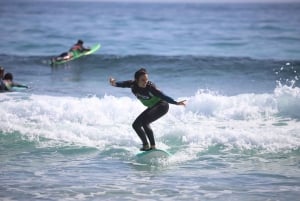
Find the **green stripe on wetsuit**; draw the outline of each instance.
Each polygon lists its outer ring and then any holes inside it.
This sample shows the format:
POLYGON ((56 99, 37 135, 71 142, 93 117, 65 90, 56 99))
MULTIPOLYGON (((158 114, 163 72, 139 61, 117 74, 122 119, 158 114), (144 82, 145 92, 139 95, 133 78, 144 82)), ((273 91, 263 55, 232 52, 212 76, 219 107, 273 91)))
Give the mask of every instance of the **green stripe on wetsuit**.
POLYGON ((144 106, 148 107, 152 107, 158 103, 160 100, 161 102, 161 98, 154 96, 153 96, 149 99, 139 99, 142 103, 144 106))

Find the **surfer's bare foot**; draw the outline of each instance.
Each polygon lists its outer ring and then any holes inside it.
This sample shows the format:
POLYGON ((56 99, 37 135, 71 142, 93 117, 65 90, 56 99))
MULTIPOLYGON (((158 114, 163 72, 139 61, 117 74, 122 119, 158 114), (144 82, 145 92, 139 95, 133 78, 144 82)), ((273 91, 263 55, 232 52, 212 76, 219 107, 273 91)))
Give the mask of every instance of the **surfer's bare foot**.
POLYGON ((150 149, 152 150, 157 148, 156 147, 155 145, 151 145, 150 149))

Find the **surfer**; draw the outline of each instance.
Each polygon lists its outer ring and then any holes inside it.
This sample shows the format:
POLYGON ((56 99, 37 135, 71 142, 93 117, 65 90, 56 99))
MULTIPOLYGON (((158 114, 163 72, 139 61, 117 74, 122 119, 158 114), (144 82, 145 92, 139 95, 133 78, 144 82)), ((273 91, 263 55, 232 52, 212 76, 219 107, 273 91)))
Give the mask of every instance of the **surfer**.
POLYGON ((10 73, 6 73, 3 78, 3 79, 0 80, 0 91, 9 91, 13 88, 11 87, 17 87, 28 88, 28 86, 23 85, 13 82, 13 75, 10 73))
POLYGON ((132 124, 133 128, 140 138, 144 146, 139 150, 144 151, 155 149, 155 141, 152 129, 151 130, 150 124, 158 119, 167 113, 169 108, 169 103, 177 105, 183 105, 184 107, 186 100, 177 102, 170 97, 166 95, 158 89, 156 87, 152 82, 148 80, 148 74, 145 68, 141 68, 140 70, 136 71, 134 76, 134 80, 132 80, 117 82, 114 78, 110 77, 109 81, 112 86, 126 88, 131 88, 132 93, 148 108, 140 114, 135 120, 132 124), (147 138, 148 137, 150 143, 150 147, 147 138))
POLYGON ((56 58, 52 58, 52 63, 59 61, 65 60, 69 60, 70 59, 74 56, 75 56, 79 54, 90 50, 90 48, 87 48, 83 46, 84 42, 83 41, 79 39, 76 44, 73 45, 68 52, 65 52, 61 54, 57 57, 56 58))

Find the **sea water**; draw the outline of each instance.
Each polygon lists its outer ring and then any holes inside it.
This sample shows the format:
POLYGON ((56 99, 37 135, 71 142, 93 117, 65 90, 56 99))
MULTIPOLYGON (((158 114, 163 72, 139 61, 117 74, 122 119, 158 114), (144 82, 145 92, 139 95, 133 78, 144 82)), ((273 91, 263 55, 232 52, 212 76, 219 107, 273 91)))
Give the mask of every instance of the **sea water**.
POLYGON ((221 200, 269 200, 298 200, 300 195, 300 86, 299 82, 300 62, 300 4, 239 4, 131 3, 11 1, 0 1, 1 44, 0 49, 0 65, 13 74, 16 82, 28 85, 30 89, 0 94, 0 200, 221 200), (140 67, 145 67, 149 73, 149 78, 162 91, 176 100, 187 100, 187 107, 171 105, 168 114, 152 124, 158 148, 168 150, 173 156, 157 165, 139 164, 135 158, 141 143, 131 126, 133 121, 145 108, 131 93, 129 89, 116 88, 109 85, 108 78, 112 76, 118 80, 129 80, 140 67), (51 58, 69 49, 79 39, 84 40, 86 47, 101 42, 102 48, 95 54, 62 65, 51 67, 48 63, 51 58))

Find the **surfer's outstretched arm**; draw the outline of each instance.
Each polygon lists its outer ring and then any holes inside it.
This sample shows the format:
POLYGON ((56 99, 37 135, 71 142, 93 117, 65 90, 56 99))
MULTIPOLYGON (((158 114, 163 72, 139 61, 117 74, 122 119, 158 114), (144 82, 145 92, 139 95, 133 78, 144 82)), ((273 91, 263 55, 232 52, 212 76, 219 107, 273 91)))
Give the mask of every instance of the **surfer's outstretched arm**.
POLYGON ((110 76, 109 81, 112 86, 124 88, 131 88, 132 86, 134 81, 130 80, 126 81, 122 81, 118 82, 113 78, 111 77, 110 76))
POLYGON ((159 90, 153 85, 151 88, 151 91, 154 95, 171 104, 180 105, 181 105, 185 106, 186 104, 185 102, 187 101, 185 100, 177 102, 178 101, 176 101, 172 98, 168 96, 161 91, 159 90))
MULTIPOLYGON (((178 102, 176 101, 172 98, 166 95, 161 91, 156 88, 154 84, 151 84, 150 88, 149 89, 153 95, 154 95, 169 103, 177 105, 181 105, 185 106, 186 104, 186 100, 180 101, 178 102)), ((111 77, 110 76, 109 81, 112 86, 126 88, 131 88, 133 86, 134 82, 135 81, 131 80, 118 82, 113 78, 111 77)))

